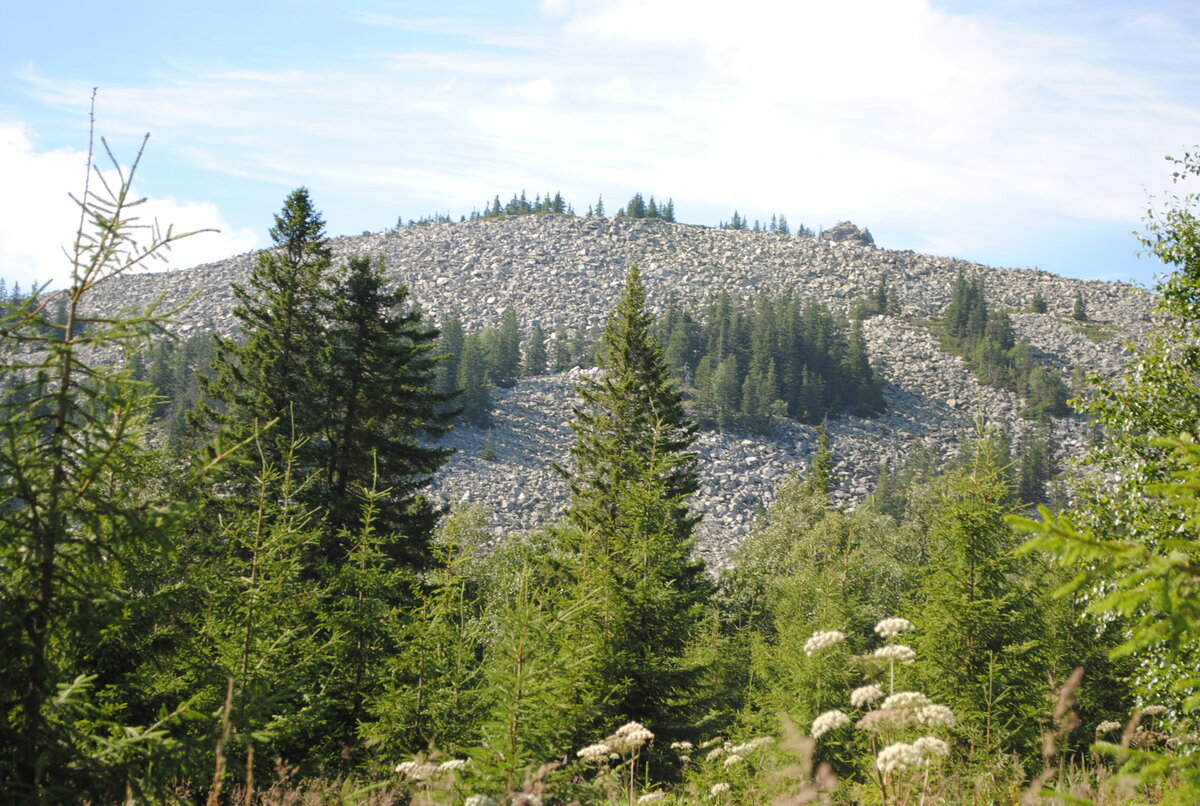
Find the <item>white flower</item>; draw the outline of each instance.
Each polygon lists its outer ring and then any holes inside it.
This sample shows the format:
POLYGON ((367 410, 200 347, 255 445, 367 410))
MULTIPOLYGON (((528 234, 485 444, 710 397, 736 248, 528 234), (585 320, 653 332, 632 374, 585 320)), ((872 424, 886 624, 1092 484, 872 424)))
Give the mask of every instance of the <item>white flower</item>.
POLYGON ((881 750, 877 756, 875 767, 886 776, 897 771, 923 766, 926 761, 917 748, 910 744, 904 743, 896 743, 881 750))
POLYGON ((851 704, 855 707, 861 708, 878 699, 883 696, 883 690, 878 684, 871 684, 854 689, 850 696, 851 704))
POLYGON ((767 736, 759 737, 736 746, 732 748, 731 753, 744 755, 757 749, 774 743, 774 738, 767 736))
POLYGON ((666 797, 666 793, 660 791, 658 792, 653 792, 644 794, 639 797, 636 802, 640 804, 645 803, 653 803, 661 800, 666 797))
POLYGON ((706 761, 710 762, 713 761, 719 757, 725 752, 723 747, 716 747, 709 751, 706 757, 706 761))
POLYGON ((689 750, 693 748, 692 742, 688 741, 677 741, 671 743, 670 748, 676 750, 689 750))
POLYGON ((946 706, 938 704, 929 704, 918 707, 915 714, 918 722, 924 725, 946 727, 954 727, 956 721, 953 712, 946 706))
POLYGON ((949 745, 943 740, 933 736, 924 736, 919 738, 913 743, 913 747, 923 755, 929 757, 946 757, 949 753, 949 745))
POLYGON ((743 761, 743 756, 733 753, 726 757, 723 763, 725 768, 729 768, 742 761, 743 761))
POLYGON ((713 785, 710 790, 710 794, 715 797, 730 791, 730 784, 726 782, 720 782, 713 785))
POLYGON ((496 800, 484 794, 476 794, 471 796, 470 796, 464 801, 463 806, 499 806, 496 800))
POLYGON ((636 721, 632 721, 622 726, 611 736, 605 740, 605 744, 609 745, 610 749, 624 755, 632 752, 654 738, 653 733, 636 721))
POLYGON ((441 772, 450 771, 455 771, 463 769, 467 762, 465 759, 452 759, 441 763, 438 768, 441 772))
POLYGON ((834 730, 850 723, 849 717, 839 710, 831 710, 820 715, 813 720, 811 731, 812 738, 817 739, 827 732, 834 730))
POLYGON ((420 781, 428 778, 438 771, 439 765, 430 763, 424 763, 414 760, 399 763, 393 770, 407 778, 420 781))
POLYGON ((911 725, 915 717, 913 711, 906 709, 878 709, 867 712, 856 724, 859 729, 869 732, 889 732, 903 729, 911 725))
POLYGON ((814 633, 806 642, 804 646, 804 650, 807 656, 812 656, 817 652, 840 643, 844 641, 845 637, 843 633, 835 630, 836 631, 819 631, 814 633))
POLYGON ((901 617, 894 617, 881 620, 875 627, 874 631, 879 635, 885 639, 890 639, 905 631, 913 629, 912 623, 906 619, 901 617))
POLYGON ((612 751, 612 749, 608 744, 602 743, 597 743, 583 748, 577 752, 577 756, 594 763, 599 763, 605 760, 612 751))
POLYGON ((682 763, 686 765, 691 763, 691 757, 688 755, 682 754, 679 755, 679 759, 682 763))
POLYGON ((928 697, 922 693, 906 691, 907 692, 898 692, 889 696, 885 699, 880 707, 884 710, 907 708, 920 708, 932 704, 928 697))
POLYGON ((906 645, 900 644, 890 644, 876 649, 869 657, 881 660, 896 661, 905 664, 910 664, 915 661, 917 656, 914 650, 906 645))
POLYGON ((1167 710, 1166 706, 1158 705, 1150 705, 1142 708, 1142 714, 1148 716, 1155 716, 1164 714, 1167 710))
POLYGON ((715 745, 719 744, 723 741, 723 737, 717 736, 705 741, 698 746, 702 749, 706 749, 715 745))
POLYGON ((1121 728, 1122 724, 1119 722, 1110 720, 1101 722, 1096 728, 1096 732, 1098 735, 1109 734, 1121 728))

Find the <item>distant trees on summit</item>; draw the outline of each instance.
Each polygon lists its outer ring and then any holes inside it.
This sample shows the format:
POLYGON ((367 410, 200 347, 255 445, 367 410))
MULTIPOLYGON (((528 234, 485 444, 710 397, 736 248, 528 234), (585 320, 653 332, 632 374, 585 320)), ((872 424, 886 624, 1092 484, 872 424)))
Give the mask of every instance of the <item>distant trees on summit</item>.
MULTIPOLYGON (((499 193, 483 205, 482 211, 473 209, 469 215, 462 215, 457 220, 461 222, 493 219, 517 215, 547 215, 578 216, 573 205, 565 200, 561 192, 538 194, 531 200, 523 189, 502 204, 499 193)), ((731 219, 719 221, 718 228, 815 238, 816 232, 802 224, 792 230, 784 213, 773 213, 769 220, 752 222, 735 210, 731 219)), ((614 218, 660 220, 670 222, 677 222, 673 198, 661 201, 652 195, 648 197, 639 191, 635 193, 626 204, 617 210, 614 218)), ((455 222, 455 218, 448 213, 435 212, 406 222, 402 216, 398 217, 396 228, 455 222)), ((587 205, 586 218, 604 218, 608 215, 602 194, 593 205, 587 205)))

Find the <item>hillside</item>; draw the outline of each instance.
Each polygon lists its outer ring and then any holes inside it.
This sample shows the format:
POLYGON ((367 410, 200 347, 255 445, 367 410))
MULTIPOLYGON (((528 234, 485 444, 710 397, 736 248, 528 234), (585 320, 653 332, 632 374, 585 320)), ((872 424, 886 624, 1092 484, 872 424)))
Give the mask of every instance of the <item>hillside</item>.
MULTIPOLYGON (((652 310, 662 310, 671 294, 682 302, 704 301, 724 291, 737 298, 791 289, 842 314, 886 278, 900 306, 896 314, 871 317, 863 324, 871 359, 885 383, 886 413, 870 420, 849 416, 828 423, 841 480, 835 499, 847 506, 869 492, 880 462, 898 463, 916 438, 946 454, 979 414, 1006 429, 1015 444, 1030 424, 1019 416, 1021 401, 1012 393, 980 385, 958 357, 944 353, 928 323, 942 314, 959 273, 982 278, 991 308, 1010 310, 1018 339, 1028 340, 1038 358, 1070 378, 1077 369, 1109 375, 1119 372, 1126 358, 1123 345, 1148 327, 1153 298, 1123 284, 1074 281, 1036 270, 991 268, 951 258, 874 248, 846 227, 841 241, 699 227, 649 220, 522 216, 503 219, 412 227, 331 241, 338 260, 357 254, 380 255, 431 318, 455 310, 468 330, 494 323, 509 304, 517 305, 523 329, 538 321, 546 330, 601 325, 616 300, 629 263, 639 263, 652 310), (1070 316, 1077 291, 1087 304, 1090 333, 1070 316), (1036 292, 1047 302, 1046 314, 1026 313, 1036 292)), ((510 390, 495 390, 495 426, 487 431, 460 427, 448 440, 459 452, 439 476, 433 492, 446 500, 479 502, 486 508, 493 531, 530 528, 546 522, 564 501, 565 486, 550 469, 550 462, 566 460, 575 371, 527 380, 510 390)), ((697 447, 703 458, 701 489, 693 505, 706 516, 700 531, 700 552, 718 565, 746 534, 756 506, 771 501, 777 481, 792 468, 804 468, 814 448, 814 427, 790 423, 769 436, 712 432, 701 434, 697 447)), ((190 302, 176 318, 175 331, 233 330, 231 282, 244 282, 255 257, 250 253, 184 271, 130 276, 108 282, 94 293, 93 304, 102 309, 147 304, 161 296, 168 307, 190 302)), ((1082 451, 1088 430, 1079 417, 1055 420, 1055 443, 1066 457, 1082 451)))

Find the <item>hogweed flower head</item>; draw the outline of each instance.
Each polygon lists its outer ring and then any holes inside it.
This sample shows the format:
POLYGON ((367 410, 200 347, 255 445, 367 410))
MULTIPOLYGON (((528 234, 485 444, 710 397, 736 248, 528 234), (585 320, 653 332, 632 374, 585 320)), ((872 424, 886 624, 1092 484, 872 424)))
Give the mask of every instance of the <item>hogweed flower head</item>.
POLYGON ((767 736, 753 739, 736 746, 731 749, 731 753, 744 755, 760 748, 774 743, 774 738, 767 736))
POLYGON ((915 718, 914 712, 908 709, 898 709, 877 709, 869 712, 856 722, 856 727, 867 732, 876 733, 898 731, 911 725, 915 718))
POLYGON ((1095 731, 1097 735, 1102 735, 1111 733, 1121 728, 1122 724, 1116 721, 1107 720, 1100 723, 1097 726, 1095 731))
POLYGON ((632 721, 622 726, 611 736, 606 739, 604 743, 608 745, 610 749, 622 755, 626 755, 638 749, 648 742, 652 741, 654 737, 653 733, 636 721, 632 721))
POLYGON ((706 756, 706 761, 710 762, 713 761, 722 755, 725 751, 723 747, 715 747, 708 752, 706 756))
POLYGON ((671 743, 670 748, 676 750, 688 750, 693 749, 694 746, 692 742, 688 741, 676 741, 671 743))
POLYGON ((427 763, 415 760, 410 760, 396 765, 394 771, 402 775, 406 778, 419 781, 426 780, 439 770, 439 765, 431 763, 427 763))
POLYGON ((498 802, 494 799, 487 795, 481 794, 476 794, 468 797, 464 802, 463 806, 498 806, 498 802))
POLYGON ((924 756, 931 758, 940 758, 949 755, 949 745, 943 740, 937 737, 931 736, 923 736, 913 742, 913 747, 924 756))
POLYGON ((729 768, 743 761, 744 760, 742 756, 736 753, 732 753, 726 757, 723 763, 724 767, 729 768))
POLYGON ((840 631, 833 630, 831 631, 819 631, 814 633, 806 642, 804 646, 805 654, 810 657, 822 650, 826 649, 844 641, 846 636, 840 631))
POLYGON ((895 693, 887 697, 883 702, 881 706, 882 710, 909 708, 916 709, 933 704, 925 694, 918 692, 905 691, 895 693))
POLYGON ((664 799, 667 796, 665 792, 658 791, 644 794, 638 797, 636 803, 641 804, 645 804, 657 802, 664 799))
POLYGON ((1165 706, 1159 705, 1149 705, 1141 709, 1142 714, 1146 716, 1157 716, 1166 713, 1167 709, 1165 706))
POLYGON ((839 710, 833 710, 822 713, 814 719, 811 728, 811 734, 813 739, 818 739, 823 735, 828 732, 839 728, 850 723, 849 717, 839 710))
POLYGON ((895 637, 902 632, 913 629, 913 624, 907 619, 901 617, 885 618, 877 623, 874 630, 877 634, 887 640, 895 637))
POLYGON ((954 727, 957 721, 951 709, 943 705, 931 703, 917 708, 915 715, 918 722, 924 725, 940 727, 954 727))
POLYGON ((591 762, 598 764, 607 759, 612 749, 607 743, 597 743, 583 748, 577 752, 577 756, 591 762))
POLYGON ((911 647, 901 644, 890 644, 878 648, 868 657, 872 659, 898 662, 904 664, 910 664, 914 662, 917 656, 915 651, 911 647))
POLYGON ((906 743, 897 743, 883 748, 877 756, 875 766, 885 777, 892 773, 923 766, 927 763, 926 759, 914 745, 906 743))
POLYGON ((729 783, 725 782, 719 782, 711 786, 710 793, 714 798, 730 791, 731 787, 729 783))
POLYGON ((854 689, 851 693, 850 698, 851 703, 854 707, 861 708, 883 697, 884 693, 881 687, 877 684, 871 684, 854 689))
POLYGON ((439 772, 455 771, 462 770, 467 764, 467 759, 451 759, 441 763, 438 767, 439 772))

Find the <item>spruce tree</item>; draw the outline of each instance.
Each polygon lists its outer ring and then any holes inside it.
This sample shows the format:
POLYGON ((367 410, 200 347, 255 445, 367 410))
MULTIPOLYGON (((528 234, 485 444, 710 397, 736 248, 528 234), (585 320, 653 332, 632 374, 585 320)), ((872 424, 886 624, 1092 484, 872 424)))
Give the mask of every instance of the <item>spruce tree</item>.
POLYGON ((374 528, 383 534, 405 534, 403 553, 409 563, 421 564, 424 546, 432 529, 432 510, 418 496, 450 452, 430 445, 430 439, 446 432, 451 415, 444 406, 452 396, 435 392, 437 361, 435 350, 439 331, 424 325, 421 314, 409 305, 407 288, 400 286, 388 291, 382 261, 373 264, 368 257, 355 257, 333 286, 334 303, 328 315, 327 343, 319 361, 324 389, 320 399, 322 418, 313 434, 308 453, 323 471, 320 482, 309 487, 309 499, 326 508, 330 533, 361 529, 362 492, 373 489, 389 491, 375 502, 374 528))
POLYGON ((288 195, 270 233, 276 248, 260 252, 246 286, 232 285, 237 304, 234 313, 239 322, 242 341, 218 338, 212 378, 203 381, 206 400, 201 419, 218 425, 230 437, 241 438, 272 421, 280 423, 260 444, 268 463, 277 467, 291 447, 293 428, 299 433, 311 433, 320 416, 317 407, 320 374, 317 364, 323 343, 322 312, 328 298, 322 288, 331 260, 323 218, 313 205, 306 188, 300 187, 288 195))
POLYGON ((696 456, 689 451, 696 429, 685 417, 680 395, 673 385, 659 346, 651 335, 652 318, 645 310, 645 295, 636 265, 629 272, 624 292, 606 327, 600 357, 601 375, 578 386, 584 405, 576 409, 573 427, 577 441, 571 452, 576 466, 565 474, 572 494, 561 533, 572 536, 585 560, 581 566, 595 570, 601 603, 597 635, 604 636, 601 649, 602 685, 610 686, 613 716, 641 720, 657 732, 678 729, 682 716, 670 708, 685 692, 690 676, 682 657, 711 588, 701 562, 692 557, 693 530, 698 518, 688 511, 687 500, 697 488, 696 456))
POLYGON ((1081 291, 1077 290, 1075 294, 1072 311, 1072 316, 1075 320, 1083 322, 1088 320, 1088 315, 1084 298, 1081 291))
POLYGON ((493 341, 489 369, 492 382, 499 387, 511 387, 515 385, 520 371, 521 358, 520 343, 520 332, 515 308, 510 305, 504 311, 496 336, 493 341))
POLYGON ((535 323, 527 341, 522 375, 527 376, 537 376, 545 374, 547 370, 548 360, 545 332, 539 323, 535 323))

